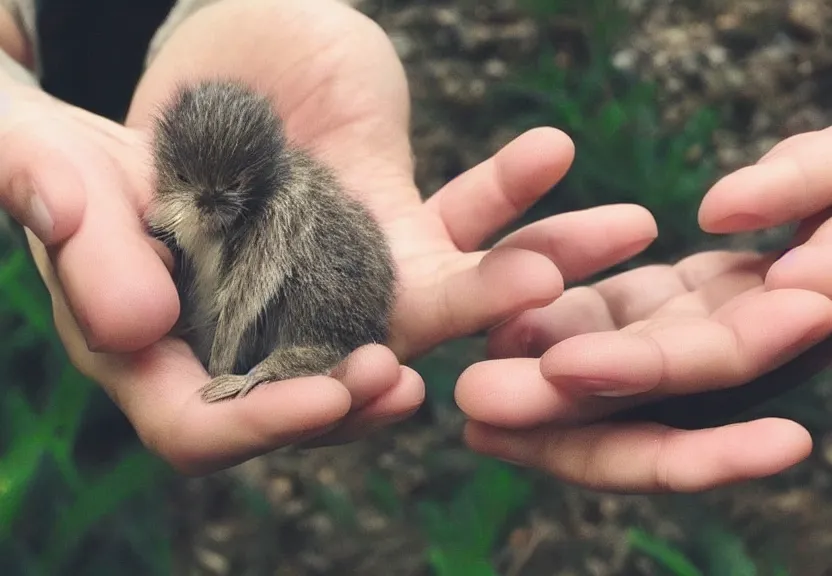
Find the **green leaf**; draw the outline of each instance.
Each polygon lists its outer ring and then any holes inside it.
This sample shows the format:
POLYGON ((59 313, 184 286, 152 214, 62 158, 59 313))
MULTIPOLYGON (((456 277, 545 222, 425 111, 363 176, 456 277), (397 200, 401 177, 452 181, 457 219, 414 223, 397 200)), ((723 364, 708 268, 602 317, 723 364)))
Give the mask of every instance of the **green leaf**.
POLYGON ((452 576, 460 575, 489 576, 495 574, 489 560, 497 537, 504 526, 510 514, 527 501, 531 491, 529 483, 503 464, 489 460, 484 460, 472 479, 459 489, 449 504, 443 506, 435 502, 423 502, 419 508, 423 528, 431 544, 429 554, 430 562, 437 574, 452 576))
POLYGON ((383 476, 376 470, 371 470, 367 475, 365 482, 369 496, 378 508, 390 517, 402 517, 404 513, 402 503, 397 494, 393 483, 388 479, 383 476))
POLYGON ((50 395, 50 402, 43 415, 44 422, 48 425, 51 432, 52 442, 52 453, 65 478, 73 490, 79 489, 81 481, 73 461, 73 450, 76 442, 76 438, 92 393, 95 389, 94 385, 74 368, 71 364, 67 363, 64 367, 57 382, 50 395))
POLYGON ((357 526, 357 512, 349 494, 343 491, 333 489, 326 485, 320 484, 316 488, 317 498, 320 506, 330 514, 336 523, 349 528, 353 528, 357 526))
POLYGON ((746 552, 744 542, 736 535, 714 525, 710 526, 699 533, 697 538, 699 547, 704 555, 707 566, 707 575, 712 576, 757 576, 757 569, 755 564, 746 552))
POLYGON ((476 556, 472 556, 464 551, 451 551, 437 547, 430 547, 428 550, 428 560, 434 572, 438 576, 498 576, 498 574, 487 560, 476 556))
POLYGON ((114 467, 83 488, 74 501, 60 513, 48 538, 43 556, 50 573, 59 574, 63 565, 93 526, 130 498, 143 491, 151 489, 160 478, 163 467, 162 463, 141 448, 127 453, 114 467))
POLYGON ((603 106, 599 115, 599 122, 602 130, 601 135, 607 139, 611 139, 615 137, 619 130, 627 122, 627 115, 624 109, 618 101, 612 100, 603 106))
POLYGON ((15 309, 21 313, 27 322, 37 330, 39 334, 47 336, 52 334, 52 325, 50 309, 45 299, 42 290, 34 288, 33 272, 28 258, 22 249, 17 249, 0 267, 0 297, 12 304, 15 309))
POLYGON ((39 464, 49 447, 50 439, 48 432, 32 409, 18 390, 11 389, 5 391, 4 406, 5 416, 13 413, 10 420, 13 424, 15 435, 10 446, 0 460, 0 539, 9 537, 11 528, 21 509, 39 464))
POLYGON ((704 576, 702 572, 698 569, 679 551, 666 541, 652 536, 638 529, 631 529, 627 535, 631 546, 651 558, 660 565, 668 569, 676 576, 704 576))

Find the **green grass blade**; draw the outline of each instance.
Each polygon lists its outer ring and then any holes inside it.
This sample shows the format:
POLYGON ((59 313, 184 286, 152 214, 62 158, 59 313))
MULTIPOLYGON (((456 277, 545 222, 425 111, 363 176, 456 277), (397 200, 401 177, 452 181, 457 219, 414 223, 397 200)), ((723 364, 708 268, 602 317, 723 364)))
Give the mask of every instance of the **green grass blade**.
POLYGON ((50 573, 60 574, 62 565, 93 526, 127 500, 139 493, 152 487, 161 476, 162 463, 143 450, 139 449, 126 454, 113 468, 86 486, 73 502, 63 512, 56 522, 48 540, 44 557, 50 573))
POLYGON ((684 554, 665 541, 654 537, 639 529, 631 529, 628 535, 631 546, 654 560, 658 564, 671 571, 674 576, 704 576, 704 574, 687 559, 684 554))
POLYGON ((51 313, 42 289, 33 288, 35 283, 33 276, 37 274, 31 270, 30 262, 23 250, 16 250, 7 260, 0 265, 0 297, 7 302, 22 315, 28 324, 37 330, 40 335, 49 336, 53 333, 51 313))
POLYGON ((14 389, 4 391, 5 396, 3 400, 4 416, 8 417, 13 426, 14 436, 9 447, 0 459, 0 538, 4 539, 10 536, 12 524, 19 513, 42 458, 49 449, 49 437, 48 430, 19 391, 14 389))

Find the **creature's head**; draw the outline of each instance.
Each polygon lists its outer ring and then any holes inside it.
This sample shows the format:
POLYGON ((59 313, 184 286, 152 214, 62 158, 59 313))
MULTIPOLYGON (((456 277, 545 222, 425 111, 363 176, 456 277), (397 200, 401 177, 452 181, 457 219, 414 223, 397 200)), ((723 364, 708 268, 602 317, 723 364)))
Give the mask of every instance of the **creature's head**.
POLYGON ((157 120, 154 137, 154 159, 156 174, 156 193, 150 214, 151 224, 178 237, 197 234, 218 237, 229 234, 262 206, 277 185, 285 166, 281 163, 285 144, 281 124, 274 114, 269 101, 239 84, 221 81, 208 81, 178 91, 169 105, 157 120))

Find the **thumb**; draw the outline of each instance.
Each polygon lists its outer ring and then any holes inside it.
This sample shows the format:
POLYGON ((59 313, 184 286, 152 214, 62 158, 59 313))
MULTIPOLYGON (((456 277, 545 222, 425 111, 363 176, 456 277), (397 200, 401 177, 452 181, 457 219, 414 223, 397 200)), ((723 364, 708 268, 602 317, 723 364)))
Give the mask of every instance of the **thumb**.
POLYGON ((21 225, 29 229, 45 246, 52 246, 62 242, 72 235, 80 225, 86 204, 86 195, 77 171, 63 151, 63 146, 56 137, 33 121, 23 121, 0 136, 0 206, 21 225))

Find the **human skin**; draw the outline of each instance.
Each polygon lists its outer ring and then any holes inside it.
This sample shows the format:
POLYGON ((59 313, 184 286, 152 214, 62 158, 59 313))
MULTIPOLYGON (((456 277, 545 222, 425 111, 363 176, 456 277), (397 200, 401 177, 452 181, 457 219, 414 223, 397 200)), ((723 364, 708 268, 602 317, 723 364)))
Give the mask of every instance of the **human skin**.
MULTIPOLYGON (((0 129, 7 142, 0 187, 18 173, 32 180, 49 217, 45 226, 25 214, 33 189, 19 195, 4 187, 3 206, 31 228, 30 243, 39 269, 52 294, 56 328, 74 364, 99 383, 131 421, 142 441, 183 473, 204 474, 292 443, 322 444, 349 441, 412 414, 424 398, 424 384, 416 372, 399 364, 448 339, 481 330, 528 308, 551 301, 562 288, 559 272, 546 251, 527 250, 522 242, 485 253, 476 247, 548 190, 562 174, 573 145, 561 131, 543 128, 526 134, 440 191, 428 202, 422 202, 414 182, 408 136, 409 103, 405 76, 389 40, 373 22, 341 3, 324 1, 298 3, 244 0, 218 3, 194 14, 174 32, 139 84, 125 127, 57 101, 30 87, 9 86, 14 112, 0 129), (179 82, 200 76, 229 74, 271 92, 291 136, 332 166, 349 189, 377 215, 391 241, 403 288, 396 311, 390 345, 361 348, 347 360, 333 378, 306 378, 272 384, 241 400, 205 406, 196 393, 209 377, 183 343, 164 336, 179 314, 168 254, 145 235, 140 221, 149 200, 148 137, 152 114, 179 82)), ((600 268, 631 256, 656 236, 651 216, 639 207, 623 206, 614 210, 617 227, 597 261, 600 268)), ((542 243, 557 223, 555 219, 533 229, 533 243, 542 243)))
MULTIPOLYGON (((792 358, 832 334, 832 248, 832 171, 823 152, 832 146, 832 129, 787 138, 754 164, 724 177, 711 188, 700 205, 699 220, 703 230, 716 234, 745 232, 790 223, 800 223, 792 248, 783 255, 706 251, 671 265, 642 267, 588 287, 571 288, 552 304, 521 315, 490 332, 491 361, 470 367, 460 378, 456 399, 471 420, 465 432, 468 444, 476 451, 544 470, 562 479, 597 489, 620 491, 696 491, 777 473, 804 460, 813 448, 810 433, 794 421, 770 418, 703 430, 685 431, 652 424, 604 422, 604 416, 631 405, 672 395, 740 386, 792 358)), ((563 262, 560 268, 566 278, 576 280, 583 276, 563 262)))
MULTIPOLYGON (((20 196, 9 193, 8 176, 22 170, 40 180, 39 193, 53 219, 31 246, 52 295, 57 328, 75 364, 101 384, 132 422, 143 441, 184 473, 206 473, 291 443, 333 443, 351 440, 412 414, 424 397, 423 382, 413 371, 398 365, 446 340, 492 327, 491 348, 496 356, 528 355, 499 343, 504 335, 573 296, 571 292, 547 308, 562 293, 564 281, 573 282, 637 254, 656 237, 656 225, 647 211, 635 206, 610 206, 548 218, 510 236, 486 253, 477 248, 547 192, 566 172, 575 153, 568 136, 550 127, 528 132, 423 202, 415 185, 407 133, 409 112, 406 81, 390 43, 377 26, 356 12, 331 1, 291 2, 245 0, 219 3, 192 16, 172 36, 139 84, 125 128, 22 89, 12 89, 19 104, 13 123, 0 124, 0 135, 29 145, 28 154, 4 154, 0 175, 3 205, 25 221, 20 196), (147 136, 153 111, 170 93, 177 81, 215 74, 234 74, 271 91, 292 137, 314 149, 383 222, 399 266, 404 289, 398 303, 390 347, 368 347, 351 356, 336 378, 299 379, 265 387, 249 398, 208 407, 198 403, 196 391, 208 378, 183 343, 162 338, 179 313, 165 253, 140 231, 140 219, 150 197, 146 171, 147 136)), ((573 422, 562 431, 572 452, 555 450, 546 435, 536 444, 519 432, 504 429, 527 427, 529 407, 556 387, 540 387, 540 361, 518 358, 473 366, 461 379, 457 398, 472 419, 466 438, 475 450, 520 456, 538 448, 549 458, 529 461, 566 479, 601 488, 645 490, 667 462, 653 457, 657 436, 620 427, 606 429, 601 474, 580 475, 580 465, 598 457, 598 444, 580 440, 586 432, 581 417, 604 414, 618 405, 607 397, 590 407, 561 401, 543 420, 573 422), (508 399, 509 416, 487 410, 495 401, 508 399), (499 453, 494 442, 503 432, 512 444, 499 453), (636 450, 647 457, 629 458, 636 450)), ((763 422, 775 442, 756 462, 730 430, 716 430, 708 440, 672 444, 674 461, 711 462, 695 479, 698 487, 763 475, 806 448, 806 438, 780 422, 763 422), (727 468, 701 450, 716 446, 718 457, 733 459, 727 468)), ((580 334, 604 327, 590 314, 564 318, 562 331, 580 334)), ((666 289, 634 292, 626 306, 647 310, 666 297, 666 289)), ((658 481, 654 489, 692 489, 686 485, 658 481)), ((709 261, 703 264, 705 276, 725 268, 709 261)), ((688 316, 679 308, 667 323, 677 325, 688 316)), ((697 339, 675 342, 695 348, 697 339)), ((662 336, 674 342, 672 330, 662 336)))

